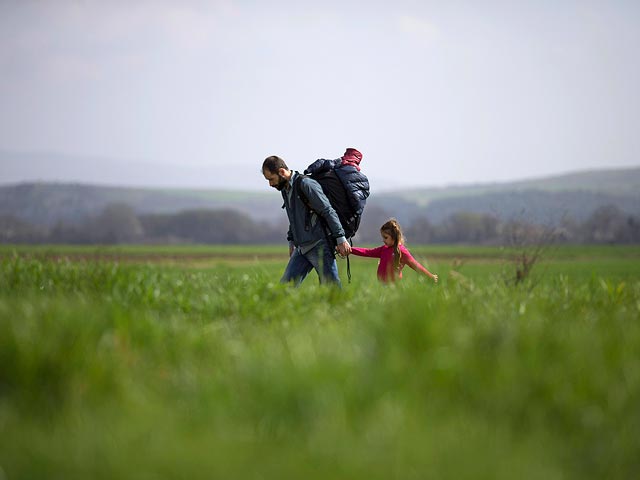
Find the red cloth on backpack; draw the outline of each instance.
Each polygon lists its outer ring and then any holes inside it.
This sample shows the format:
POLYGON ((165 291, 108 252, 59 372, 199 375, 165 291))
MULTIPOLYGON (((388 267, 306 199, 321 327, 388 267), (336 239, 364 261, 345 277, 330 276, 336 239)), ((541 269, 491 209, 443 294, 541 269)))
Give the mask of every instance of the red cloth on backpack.
POLYGON ((360 168, 359 164, 362 159, 362 155, 359 151, 354 148, 347 148, 343 156, 341 165, 347 165, 354 166, 360 172, 360 168))

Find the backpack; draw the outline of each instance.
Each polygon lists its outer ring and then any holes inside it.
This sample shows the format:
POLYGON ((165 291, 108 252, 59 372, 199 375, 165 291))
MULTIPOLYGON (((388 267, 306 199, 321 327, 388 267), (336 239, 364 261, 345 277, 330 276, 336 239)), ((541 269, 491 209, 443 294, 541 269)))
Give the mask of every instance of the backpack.
MULTIPOLYGON (((305 170, 305 174, 319 183, 333 208, 336 212, 345 233, 345 237, 350 240, 356 234, 360 224, 361 218, 369 193, 369 185, 368 178, 359 169, 352 165, 346 165, 342 163, 342 158, 346 158, 347 154, 352 155, 354 151, 361 160, 362 156, 357 150, 350 148, 345 152, 345 156, 335 160, 328 160, 320 159, 313 163, 305 170)), ((308 202, 303 198, 309 208, 308 202)))
MULTIPOLYGON (((359 170, 352 166, 340 165, 341 159, 333 160, 326 160, 320 159, 309 165, 304 172, 304 176, 311 178, 319 183, 329 202, 337 214, 347 239, 351 239, 357 232, 365 205, 369 196, 369 179, 359 170)), ((313 210, 303 195, 302 200, 309 209, 313 210)))
MULTIPOLYGON (((364 207, 369 194, 369 185, 367 177, 358 170, 348 171, 339 165, 339 160, 327 161, 321 159, 308 167, 304 175, 318 181, 323 191, 337 215, 345 233, 345 236, 351 245, 353 245, 352 237, 356 234, 359 227, 364 207), (343 175, 339 176, 335 171, 340 168, 343 175), (353 180, 349 182, 349 173, 352 173, 353 180), (321 168, 311 168, 315 165, 321 168), (307 170, 313 173, 306 174, 307 170)), ((310 213, 313 209, 300 189, 298 190, 300 197, 310 213)), ((350 261, 347 255, 347 273, 349 284, 351 281, 350 261)), ((324 219, 318 217, 325 227, 324 219)), ((307 215, 307 222, 310 222, 310 215, 307 215)))
POLYGON ((351 239, 356 233, 359 227, 361 215, 353 211, 347 190, 333 169, 325 172, 310 175, 310 177, 318 182, 321 186, 330 203, 337 215, 345 233, 346 239, 351 239))

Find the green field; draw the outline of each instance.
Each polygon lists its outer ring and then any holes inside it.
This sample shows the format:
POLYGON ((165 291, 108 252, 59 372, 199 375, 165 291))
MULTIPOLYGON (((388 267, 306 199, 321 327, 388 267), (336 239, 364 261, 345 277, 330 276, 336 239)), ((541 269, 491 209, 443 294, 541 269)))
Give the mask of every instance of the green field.
POLYGON ((559 247, 548 251, 525 282, 514 286, 514 258, 519 252, 490 247, 409 246, 414 255, 442 278, 437 286, 407 269, 402 284, 385 288, 375 280, 376 260, 351 258, 353 281, 340 290, 319 286, 312 276, 298 289, 277 284, 286 260, 286 247, 32 247, 0 246, 0 479, 137 478, 461 479, 501 479, 636 478, 640 469, 640 247, 559 247))

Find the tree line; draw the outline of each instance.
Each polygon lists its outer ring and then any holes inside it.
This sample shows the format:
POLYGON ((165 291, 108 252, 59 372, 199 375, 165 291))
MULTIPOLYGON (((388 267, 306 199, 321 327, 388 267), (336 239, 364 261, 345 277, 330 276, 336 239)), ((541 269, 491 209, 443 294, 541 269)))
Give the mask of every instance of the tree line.
POLYGON ((75 222, 59 221, 51 227, 32 225, 15 217, 5 215, 0 217, 0 240, 4 243, 101 244, 144 243, 159 244, 193 243, 202 244, 247 244, 276 243, 285 237, 281 226, 255 221, 245 214, 231 209, 196 209, 186 210, 173 214, 137 214, 131 206, 121 203, 108 204, 99 214, 75 222))
POLYGON ((445 244, 456 243, 493 245, 498 244, 504 245, 506 241, 517 233, 519 237, 537 238, 551 233, 555 242, 577 244, 633 244, 640 243, 640 218, 626 213, 614 205, 605 205, 595 209, 584 221, 580 222, 568 216, 564 216, 560 221, 554 224, 529 221, 525 212, 504 221, 490 214, 467 212, 458 212, 449 216, 439 224, 432 224, 427 218, 418 217, 407 227, 407 236, 414 243, 441 243, 445 244))
MULTIPOLYGON (((31 224, 11 215, 0 215, 0 243, 101 244, 145 243, 154 244, 192 243, 197 244, 266 244, 285 243, 287 225, 284 213, 280 223, 257 221, 245 214, 231 209, 191 209, 172 214, 138 214, 128 204, 114 203, 106 206, 99 214, 74 222, 59 221, 51 227, 31 224)), ((517 218, 503 220, 492 214, 459 211, 450 215, 438 223, 433 223, 425 216, 416 216, 403 223, 407 239, 413 244, 440 243, 445 244, 504 244, 507 237, 517 230, 532 235, 549 230, 551 226, 529 221, 525 212, 517 218)), ((614 205, 599 206, 585 221, 577 221, 567 216, 552 227, 556 241, 570 243, 623 244, 640 243, 640 218, 629 214, 614 205)), ((360 243, 380 243, 379 227, 390 215, 383 209, 373 206, 366 211, 356 240, 360 243)))

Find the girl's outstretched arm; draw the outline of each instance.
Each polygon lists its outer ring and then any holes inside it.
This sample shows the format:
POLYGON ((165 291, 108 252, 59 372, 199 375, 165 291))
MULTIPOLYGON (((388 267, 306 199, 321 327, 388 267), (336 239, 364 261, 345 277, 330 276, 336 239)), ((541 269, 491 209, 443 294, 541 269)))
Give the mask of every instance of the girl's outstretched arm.
POLYGON ((438 281, 438 275, 433 273, 432 273, 417 261, 406 248, 402 248, 402 261, 415 271, 431 278, 436 284, 438 281))

